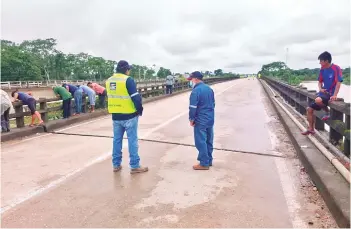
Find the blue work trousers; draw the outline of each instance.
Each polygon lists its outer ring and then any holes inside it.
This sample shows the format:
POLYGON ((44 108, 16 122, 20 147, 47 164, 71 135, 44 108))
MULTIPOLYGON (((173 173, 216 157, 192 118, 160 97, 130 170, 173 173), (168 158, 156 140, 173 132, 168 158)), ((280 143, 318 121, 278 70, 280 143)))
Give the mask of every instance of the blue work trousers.
POLYGON ((79 114, 82 112, 82 97, 83 93, 81 89, 77 89, 74 93, 75 109, 76 113, 79 114))
POLYGON ((116 168, 120 166, 122 161, 122 145, 124 132, 127 133, 130 162, 130 167, 133 169, 140 167, 139 163, 140 159, 138 152, 138 116, 128 120, 113 120, 113 135, 114 133, 113 142, 113 146, 112 159, 113 167, 116 168))
POLYGON ((194 133, 195 145, 198 151, 198 155, 197 160, 200 161, 200 165, 203 166, 211 166, 212 164, 213 156, 212 158, 213 148, 213 139, 214 135, 213 130, 213 126, 208 127, 200 125, 195 124, 194 129, 194 133))

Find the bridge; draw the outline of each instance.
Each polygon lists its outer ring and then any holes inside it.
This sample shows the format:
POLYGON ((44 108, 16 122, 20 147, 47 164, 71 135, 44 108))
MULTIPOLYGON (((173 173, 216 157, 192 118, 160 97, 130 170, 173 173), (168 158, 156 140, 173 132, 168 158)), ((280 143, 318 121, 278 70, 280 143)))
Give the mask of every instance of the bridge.
MULTIPOLYGON (((239 227, 350 227, 350 202, 349 169, 345 159, 349 161, 349 148, 340 149, 330 143, 332 139, 344 140, 349 145, 349 122, 344 120, 339 113, 349 118, 349 113, 338 111, 348 106, 341 100, 332 105, 334 117, 345 125, 329 123, 331 130, 331 138, 324 142, 325 134, 319 125, 320 138, 301 136, 299 125, 293 122, 293 117, 304 122, 293 110, 303 113, 302 103, 314 95, 302 88, 295 88, 269 78, 261 79, 244 78, 232 80, 217 79, 211 82, 216 98, 213 166, 207 171, 194 171, 191 166, 196 163, 197 152, 193 145, 193 130, 188 121, 189 88, 181 84, 173 95, 154 94, 155 88, 145 93, 144 115, 139 119, 139 146, 142 165, 149 167, 149 172, 141 174, 129 174, 128 142, 124 141, 122 170, 116 174, 112 172, 111 154, 112 144, 112 127, 111 116, 101 111, 99 115, 86 113, 84 120, 76 119, 48 121, 49 133, 44 133, 39 126, 26 134, 36 134, 19 139, 20 132, 26 131, 27 127, 20 127, 13 130, 16 134, 2 143, 2 227, 239 227), (339 152, 329 159, 324 152, 327 147, 329 153, 339 152), (299 96, 298 92, 304 93, 305 97, 299 96)), ((16 114, 16 119, 23 119, 24 114, 16 114)), ((44 108, 41 112, 50 112, 44 108)))

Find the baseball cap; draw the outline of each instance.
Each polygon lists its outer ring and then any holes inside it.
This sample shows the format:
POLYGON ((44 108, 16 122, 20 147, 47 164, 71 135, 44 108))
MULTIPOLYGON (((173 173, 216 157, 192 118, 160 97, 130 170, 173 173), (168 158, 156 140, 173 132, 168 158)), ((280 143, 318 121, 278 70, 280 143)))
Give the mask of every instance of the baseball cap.
POLYGON ((117 70, 130 70, 132 67, 128 62, 124 60, 120 60, 117 65, 117 70))
POLYGON ((189 77, 186 79, 191 80, 192 78, 196 78, 202 80, 203 78, 203 76, 201 72, 197 71, 196 71, 192 73, 191 73, 189 77))

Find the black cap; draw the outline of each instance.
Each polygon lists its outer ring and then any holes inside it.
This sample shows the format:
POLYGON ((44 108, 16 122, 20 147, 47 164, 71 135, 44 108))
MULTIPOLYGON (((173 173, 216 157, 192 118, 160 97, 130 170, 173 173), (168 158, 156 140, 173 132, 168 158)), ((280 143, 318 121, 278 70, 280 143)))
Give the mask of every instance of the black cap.
POLYGON ((127 61, 123 60, 120 60, 117 65, 117 70, 125 70, 123 71, 127 70, 130 70, 132 68, 127 61))
POLYGON ((197 71, 196 71, 192 73, 191 73, 189 77, 188 76, 188 80, 192 80, 190 79, 195 78, 202 80, 203 78, 203 76, 201 72, 197 71))

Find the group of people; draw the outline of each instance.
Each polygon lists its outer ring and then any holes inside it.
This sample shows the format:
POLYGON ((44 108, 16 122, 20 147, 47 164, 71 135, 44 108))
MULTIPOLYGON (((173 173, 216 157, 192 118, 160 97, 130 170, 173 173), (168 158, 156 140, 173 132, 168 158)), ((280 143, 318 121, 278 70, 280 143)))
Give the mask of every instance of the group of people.
MULTIPOLYGON (((75 105, 75 111, 72 115, 79 115, 82 111, 82 100, 83 96, 87 95, 89 100, 90 107, 90 111, 94 113, 95 107, 96 94, 99 96, 99 108, 106 108, 106 97, 107 93, 105 88, 96 83, 88 82, 87 85, 78 85, 66 84, 66 83, 61 86, 56 86, 52 87, 53 91, 58 98, 62 99, 63 114, 63 118, 69 118, 71 115, 71 101, 74 97, 75 105)), ((44 123, 41 117, 41 115, 36 109, 37 103, 31 92, 21 92, 17 89, 11 93, 12 99, 10 99, 9 95, 3 90, 1 90, 1 132, 10 132, 10 125, 9 116, 10 112, 13 107, 12 102, 21 101, 23 105, 27 105, 32 117, 31 122, 28 126, 32 127, 36 125, 36 120, 39 125, 44 123)))
MULTIPOLYGON (((117 172, 121 170, 122 152, 122 143, 124 132, 127 132, 130 161, 131 173, 139 173, 148 171, 148 167, 144 167, 140 165, 140 158, 138 152, 138 139, 137 132, 139 116, 142 116, 143 110, 141 98, 136 89, 135 81, 129 75, 131 67, 127 61, 121 60, 117 66, 116 73, 106 81, 107 94, 108 98, 108 112, 112 113, 114 138, 113 139, 113 146, 112 159, 113 171, 117 172)), ((197 159, 199 163, 193 166, 193 170, 207 170, 212 166, 213 162, 214 117, 215 101, 213 90, 203 82, 203 75, 198 71, 194 71, 188 78, 193 89, 190 96, 189 115, 190 126, 194 127, 194 136, 195 146, 198 151, 197 159)), ((322 120, 327 120, 329 116, 328 102, 336 100, 342 80, 342 72, 339 66, 332 64, 332 58, 330 52, 323 52, 318 58, 320 62, 321 68, 318 78, 318 83, 319 91, 315 100, 311 103, 307 109, 307 116, 309 123, 308 129, 301 134, 305 135, 310 134, 314 134, 314 128, 315 118, 313 114, 314 110, 319 110, 323 109, 326 112, 322 120)), ((261 74, 257 77, 261 78, 261 74)))
MULTIPOLYGON (((112 114, 113 126, 113 142, 112 159, 113 171, 117 172, 121 170, 122 154, 122 145, 124 133, 127 132, 131 173, 140 173, 148 171, 148 167, 141 166, 138 150, 138 121, 143 112, 142 98, 138 91, 134 79, 129 76, 131 67, 127 61, 121 60, 117 65, 115 74, 106 81, 106 89, 98 84, 89 82, 87 85, 77 86, 63 83, 62 87, 54 87, 53 89, 56 95, 63 99, 64 117, 69 117, 70 103, 72 97, 74 97, 76 104, 76 114, 81 113, 81 103, 83 93, 88 95, 93 112, 95 103, 95 93, 99 95, 100 99, 100 105, 104 107, 106 95, 108 99, 108 112, 112 114)), ((194 71, 188 78, 192 91, 190 96, 189 115, 190 126, 194 128, 194 137, 195 145, 198 151, 198 155, 197 159, 199 163, 193 166, 193 170, 207 170, 212 166, 213 160, 214 117, 215 99, 213 90, 203 82, 203 75, 198 71, 194 71)), ((332 64, 332 58, 329 52, 324 52, 318 56, 321 65, 321 69, 318 78, 318 83, 319 91, 315 100, 311 103, 307 109, 307 117, 309 124, 308 129, 301 134, 307 135, 315 133, 314 129, 315 119, 313 115, 314 110, 319 110, 323 109, 325 113, 323 120, 327 120, 329 116, 328 102, 336 100, 342 80, 342 72, 339 66, 332 64)), ((42 123, 40 113, 35 110, 36 102, 32 96, 16 90, 12 93, 12 97, 16 100, 20 100, 30 108, 32 116, 32 121, 31 126, 36 118, 42 123)), ((8 120, 9 114, 12 104, 10 99, 7 93, 1 90, 2 94, 1 105, 1 121, 3 131, 9 131, 8 123, 3 125, 3 120, 8 120)))
MULTIPOLYGON (((148 171, 148 167, 141 166, 138 150, 138 122, 139 118, 143 113, 142 98, 138 91, 134 80, 129 76, 131 67, 127 61, 122 60, 117 63, 116 73, 106 81, 106 86, 108 101, 108 111, 112 114, 113 126, 113 142, 112 159, 113 171, 117 172, 121 170, 122 154, 122 145, 124 133, 127 133, 131 173, 140 173, 148 171)), ((193 88, 190 98, 189 117, 190 126, 194 127, 195 145, 199 152, 198 157, 199 164, 194 165, 192 169, 199 170, 208 170, 212 165, 214 112, 215 104, 214 91, 202 81, 203 75, 198 71, 194 71, 188 78, 193 88)), ((171 81, 165 85, 173 85, 173 80, 166 78, 171 81)))
POLYGON ((69 118, 71 115, 71 99, 74 98, 75 104, 75 111, 73 114, 74 116, 82 113, 82 100, 83 96, 87 95, 89 100, 90 107, 90 112, 95 112, 95 105, 96 95, 100 96, 99 97, 99 108, 105 108, 106 98, 106 89, 102 86, 97 83, 88 82, 87 85, 74 85, 65 83, 61 86, 54 86, 53 89, 54 92, 57 97, 62 99, 63 103, 63 118, 69 118))

